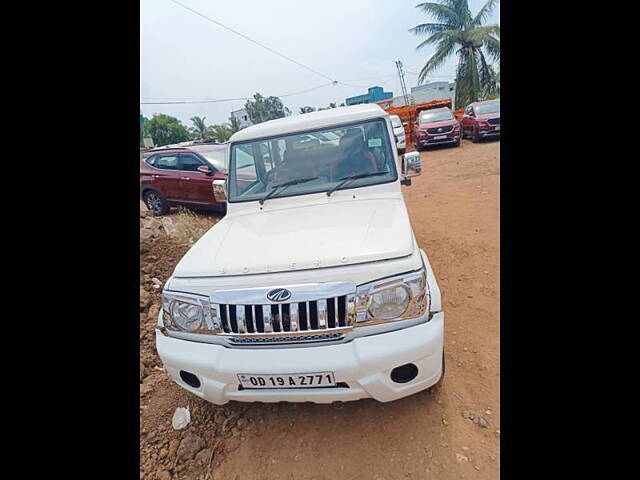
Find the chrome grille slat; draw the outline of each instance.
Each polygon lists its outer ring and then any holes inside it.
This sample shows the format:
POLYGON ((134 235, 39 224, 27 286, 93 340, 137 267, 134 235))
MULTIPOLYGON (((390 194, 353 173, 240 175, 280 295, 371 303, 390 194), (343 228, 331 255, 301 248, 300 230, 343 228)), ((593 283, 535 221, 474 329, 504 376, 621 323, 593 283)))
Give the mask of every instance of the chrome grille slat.
POLYGON ((272 323, 271 324, 272 319, 271 310, 271 305, 262 305, 263 323, 264 327, 264 331, 265 333, 269 333, 273 332, 272 323))
POLYGON ((296 303, 291 303, 289 307, 290 311, 289 314, 290 322, 289 320, 290 326, 290 331, 295 332, 297 332, 299 327, 298 318, 298 304, 296 303))
POLYGON ((236 320, 238 329, 238 333, 247 333, 247 331, 245 323, 245 310, 244 305, 236 305, 236 320))
POLYGON ((327 300, 323 299, 317 301, 317 305, 318 327, 320 329, 324 329, 328 327, 327 322, 327 300))

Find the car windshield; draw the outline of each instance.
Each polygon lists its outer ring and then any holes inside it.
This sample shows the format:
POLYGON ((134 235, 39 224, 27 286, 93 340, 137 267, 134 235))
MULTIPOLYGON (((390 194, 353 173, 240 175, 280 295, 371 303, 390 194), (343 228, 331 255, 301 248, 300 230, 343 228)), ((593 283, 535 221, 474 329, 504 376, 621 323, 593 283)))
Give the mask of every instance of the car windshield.
POLYGON ((451 120, 455 119, 450 111, 439 111, 437 112, 421 112, 419 118, 419 123, 427 123, 451 120))
POLYGON ((395 128, 397 128, 402 127, 402 123, 399 117, 395 116, 391 116, 390 118, 392 126, 395 128))
POLYGON ((500 113, 500 101, 476 106, 476 113, 479 114, 500 113))
POLYGON ((226 158, 226 149, 216 149, 207 151, 195 150, 202 156, 218 170, 227 173, 226 158))
POLYGON ((260 200, 268 194, 273 198, 323 192, 327 192, 349 176, 370 173, 375 175, 355 179, 340 186, 338 190, 355 188, 394 181, 397 177, 394 156, 384 118, 370 121, 297 134, 232 144, 231 149, 229 179, 229 202, 239 202, 260 200), (297 180, 306 181, 291 184, 273 193, 274 187, 297 180))

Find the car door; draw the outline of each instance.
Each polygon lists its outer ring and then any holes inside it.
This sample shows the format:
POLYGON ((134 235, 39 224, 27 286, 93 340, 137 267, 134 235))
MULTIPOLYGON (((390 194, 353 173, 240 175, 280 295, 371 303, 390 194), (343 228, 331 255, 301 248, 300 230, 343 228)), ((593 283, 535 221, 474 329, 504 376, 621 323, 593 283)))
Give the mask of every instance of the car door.
POLYGON ((147 160, 147 163, 153 167, 153 171, 151 172, 149 184, 161 192, 164 197, 169 200, 174 200, 179 198, 180 194, 180 176, 177 153, 168 153, 164 154, 157 154, 147 160))
POLYGON ((198 167, 205 166, 212 168, 211 166, 194 153, 180 153, 181 184, 182 198, 192 203, 212 205, 216 203, 213 194, 212 183, 214 179, 214 175, 208 175, 205 173, 198 171, 198 167))

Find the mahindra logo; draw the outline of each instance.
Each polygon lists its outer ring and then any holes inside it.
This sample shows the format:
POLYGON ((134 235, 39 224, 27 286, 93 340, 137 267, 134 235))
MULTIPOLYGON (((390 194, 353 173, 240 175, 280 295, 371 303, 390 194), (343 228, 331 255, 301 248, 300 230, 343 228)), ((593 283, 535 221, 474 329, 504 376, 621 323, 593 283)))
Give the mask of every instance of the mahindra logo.
POLYGON ((269 301, 276 302, 282 302, 287 300, 291 298, 291 292, 284 288, 278 288, 271 290, 267 293, 267 297, 269 301))

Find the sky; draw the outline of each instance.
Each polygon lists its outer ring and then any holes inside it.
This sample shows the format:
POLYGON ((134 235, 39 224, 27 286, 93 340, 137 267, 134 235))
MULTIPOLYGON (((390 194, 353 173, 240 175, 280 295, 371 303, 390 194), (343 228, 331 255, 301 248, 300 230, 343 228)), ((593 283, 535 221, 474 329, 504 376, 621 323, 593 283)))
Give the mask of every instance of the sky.
MULTIPOLYGON (((410 28, 430 20, 416 6, 420 0, 325 0, 321 2, 305 0, 177 0, 182 3, 330 78, 351 85, 325 86, 300 95, 282 96, 311 89, 330 83, 328 79, 286 60, 183 8, 169 0, 140 0, 140 102, 249 97, 258 92, 265 96, 280 96, 284 104, 296 114, 301 106, 321 107, 333 102, 340 105, 347 97, 366 93, 368 87, 379 85, 397 96, 402 94, 394 60, 402 60, 407 88, 417 85, 418 71, 436 50, 431 45, 416 52, 416 46, 426 38, 408 33, 410 28)), ((244 107, 245 99, 219 103, 176 105, 140 105, 142 114, 150 119, 156 112, 175 116, 189 127, 193 116, 206 117, 206 124, 227 122, 231 111, 244 107)), ((455 54, 426 81, 453 80, 457 58, 455 54)), ((471 11, 474 15, 487 0, 469 0, 471 11)), ((487 23, 500 23, 499 4, 487 23)))

